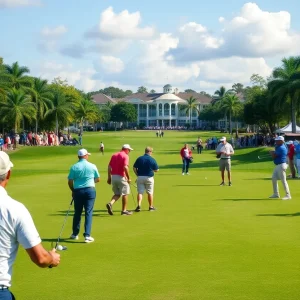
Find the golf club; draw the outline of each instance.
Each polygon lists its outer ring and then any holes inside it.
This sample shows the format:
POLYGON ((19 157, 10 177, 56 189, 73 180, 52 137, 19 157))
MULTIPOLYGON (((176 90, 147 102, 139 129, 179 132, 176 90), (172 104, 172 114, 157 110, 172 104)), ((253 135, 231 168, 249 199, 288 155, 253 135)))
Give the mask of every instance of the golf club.
POLYGON ((64 219, 63 224, 61 229, 57 240, 55 244, 55 249, 60 251, 65 250, 67 250, 67 247, 65 246, 59 245, 59 242, 63 231, 66 224, 66 221, 68 216, 70 212, 73 201, 73 197, 72 199, 68 209, 67 213, 64 219))
POLYGON ((268 154, 265 154, 263 155, 258 156, 259 161, 260 160, 272 157, 268 154))
MULTIPOLYGON (((134 203, 135 206, 137 206, 136 202, 135 202, 133 193, 132 189, 130 189, 131 191, 132 199, 134 203)), ((131 183, 130 184, 130 185, 136 188, 138 187, 134 184, 132 183, 131 183)))

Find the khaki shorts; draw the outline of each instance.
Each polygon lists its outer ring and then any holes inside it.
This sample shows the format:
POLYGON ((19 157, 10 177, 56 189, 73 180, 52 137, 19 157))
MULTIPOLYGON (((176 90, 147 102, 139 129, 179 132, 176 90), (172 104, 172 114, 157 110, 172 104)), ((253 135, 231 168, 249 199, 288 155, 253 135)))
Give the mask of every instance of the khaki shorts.
POLYGON ((226 168, 226 171, 231 171, 231 159, 220 159, 219 166, 219 170, 221 171, 225 171, 226 168))
POLYGON ((130 194, 130 188, 129 184, 126 179, 127 178, 117 175, 112 175, 112 180, 111 182, 112 186, 112 190, 115 195, 119 195, 121 196, 130 194))
POLYGON ((147 194, 151 194, 152 195, 154 191, 154 177, 142 176, 138 176, 137 181, 137 189, 139 194, 143 194, 146 191, 147 194))

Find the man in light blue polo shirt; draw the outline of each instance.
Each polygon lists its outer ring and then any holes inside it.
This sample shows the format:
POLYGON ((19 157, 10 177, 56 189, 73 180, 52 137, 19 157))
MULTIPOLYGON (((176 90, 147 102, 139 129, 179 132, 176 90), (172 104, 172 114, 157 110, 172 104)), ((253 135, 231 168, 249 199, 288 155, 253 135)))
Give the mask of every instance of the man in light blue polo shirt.
POLYGON ((135 162, 133 168, 134 172, 137 176, 137 187, 138 193, 137 197, 138 205, 135 211, 140 213, 143 194, 145 190, 148 196, 149 211, 153 211, 156 210, 153 204, 154 182, 154 172, 158 172, 159 170, 158 166, 154 158, 151 157, 153 150, 151 147, 146 147, 144 155, 139 157, 135 162))
POLYGON ((78 152, 79 161, 71 167, 68 177, 68 185, 72 192, 72 196, 74 200, 74 207, 75 211, 73 219, 73 232, 70 238, 77 240, 80 228, 81 215, 84 207, 85 213, 85 231, 83 235, 86 243, 94 242, 94 238, 91 237, 91 230, 93 209, 96 196, 95 183, 100 182, 100 176, 98 171, 96 165, 88 162, 88 158, 91 154, 85 149, 80 149, 78 152))
POLYGON ((283 200, 290 200, 291 196, 288 184, 286 180, 287 158, 287 153, 288 151, 286 146, 284 143, 284 138, 283 136, 279 136, 275 138, 275 151, 270 151, 270 153, 273 159, 276 166, 273 173, 272 177, 273 189, 273 194, 268 198, 280 198, 279 193, 277 180, 281 180, 282 183, 286 194, 282 199, 283 200))

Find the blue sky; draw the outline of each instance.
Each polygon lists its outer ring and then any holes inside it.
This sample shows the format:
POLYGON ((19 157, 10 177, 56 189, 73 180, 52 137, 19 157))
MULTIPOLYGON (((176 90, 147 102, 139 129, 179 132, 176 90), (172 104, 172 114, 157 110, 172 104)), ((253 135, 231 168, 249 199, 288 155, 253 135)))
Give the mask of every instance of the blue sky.
POLYGON ((63 1, 53 0, 0 0, 0 31, 1 41, 0 54, 8 65, 15 61, 30 67, 32 75, 44 77, 51 81, 55 77, 59 76, 66 79, 77 87, 86 91, 95 90, 111 85, 135 91, 141 85, 161 91, 163 85, 168 82, 180 89, 190 88, 212 92, 222 85, 229 87, 237 81, 248 85, 251 74, 257 73, 267 77, 273 68, 279 65, 282 57, 299 54, 300 44, 300 19, 296 16, 300 9, 300 5, 297 0, 281 1, 262 0, 253 2, 236 0, 230 1, 201 1, 189 0, 177 2, 152 0, 144 3, 136 0, 125 1, 67 0, 63 1))

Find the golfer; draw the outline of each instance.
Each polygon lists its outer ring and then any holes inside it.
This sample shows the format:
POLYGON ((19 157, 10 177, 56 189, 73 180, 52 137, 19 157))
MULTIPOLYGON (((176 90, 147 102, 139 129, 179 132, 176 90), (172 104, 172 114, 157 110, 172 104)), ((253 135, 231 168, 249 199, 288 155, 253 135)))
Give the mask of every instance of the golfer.
POLYGON ((71 167, 68 177, 68 183, 69 187, 72 192, 72 196, 74 200, 74 207, 75 211, 73 219, 72 235, 69 238, 78 240, 78 235, 80 231, 81 215, 84 207, 85 212, 85 216, 84 231, 83 235, 86 243, 94 242, 94 238, 91 237, 92 217, 95 199, 96 197, 95 183, 100 182, 100 176, 96 166, 88 161, 89 155, 92 155, 85 149, 80 149, 78 152, 78 157, 79 161, 71 167))
POLYGON ((280 198, 277 180, 281 180, 282 183, 286 194, 282 199, 283 200, 290 200, 291 196, 288 184, 286 180, 287 160, 287 152, 288 152, 287 148, 284 143, 284 138, 283 136, 279 136, 275 138, 275 151, 270 151, 270 153, 273 159, 276 166, 273 172, 272 178, 273 190, 273 194, 268 198, 280 198))
POLYGON ((230 143, 227 142, 226 137, 222 137, 220 140, 220 144, 217 146, 216 151, 218 157, 220 157, 219 164, 219 170, 221 171, 221 175, 222 181, 220 185, 221 186, 225 186, 225 170, 227 171, 228 179, 229 183, 228 184, 230 187, 232 185, 231 178, 231 157, 234 153, 233 147, 232 147, 230 143))
POLYGON ((131 181, 129 174, 129 154, 132 149, 129 144, 123 144, 121 151, 114 154, 112 156, 108 166, 108 177, 107 184, 112 185, 112 189, 114 194, 110 202, 106 206, 109 214, 113 215, 112 205, 122 196, 122 208, 121 215, 130 215, 133 213, 127 210, 128 196, 130 193, 130 187, 129 185, 131 181))
POLYGON ((5 188, 8 183, 11 176, 11 167, 13 167, 9 157, 6 153, 1 151, 0 154, 0 300, 8 300, 15 299, 9 289, 11 287, 12 269, 17 253, 19 245, 20 244, 24 247, 33 263, 42 268, 45 268, 50 266, 55 267, 60 263, 60 256, 54 248, 50 251, 46 251, 41 244, 41 239, 39 235, 29 212, 23 204, 11 198, 7 193, 5 188))
POLYGON ((103 156, 104 154, 104 145, 102 141, 100 143, 100 148, 99 149, 103 156))
POLYGON ((146 147, 144 155, 139 157, 135 162, 133 166, 133 170, 137 177, 137 189, 138 193, 137 198, 138 205, 135 211, 140 213, 141 208, 141 204, 144 191, 148 194, 149 211, 153 211, 157 209, 153 205, 154 181, 154 172, 158 172, 159 170, 157 163, 153 157, 151 157, 154 149, 150 147, 146 147))
POLYGON ((287 177, 296 178, 296 172, 294 159, 295 153, 295 149, 294 142, 292 141, 288 141, 287 143, 286 141, 287 148, 288 146, 288 151, 287 155, 288 163, 291 173, 292 174, 287 177))
POLYGON ((186 175, 190 175, 189 172, 189 166, 192 155, 192 151, 189 148, 188 144, 185 144, 183 148, 181 149, 180 153, 182 160, 183 164, 182 169, 182 175, 185 175, 186 172, 186 175))

